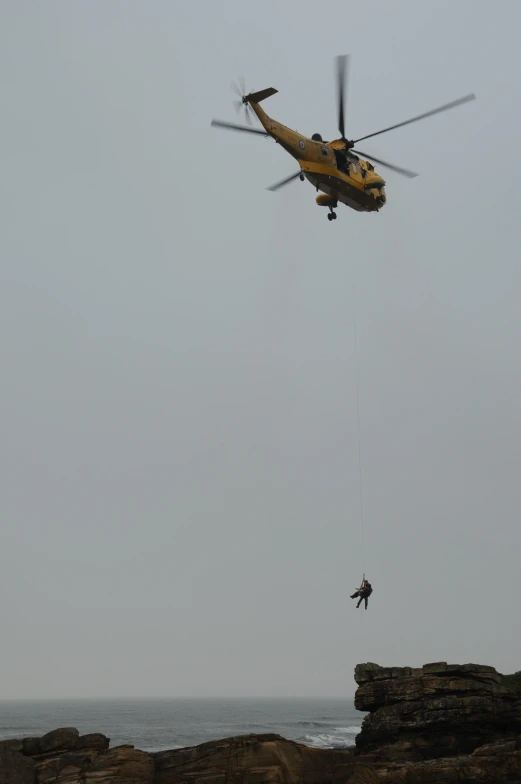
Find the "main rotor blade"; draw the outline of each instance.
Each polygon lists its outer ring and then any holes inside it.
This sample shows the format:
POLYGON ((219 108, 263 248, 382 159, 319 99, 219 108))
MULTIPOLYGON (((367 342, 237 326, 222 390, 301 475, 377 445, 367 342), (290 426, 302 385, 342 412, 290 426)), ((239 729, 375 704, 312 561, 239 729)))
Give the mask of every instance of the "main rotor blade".
POLYGON ((398 167, 387 162, 370 155, 368 155, 360 151, 352 150, 355 154, 363 158, 373 161, 394 171, 409 178, 413 178, 420 175, 417 173, 398 167))
POLYGON ((341 55, 336 57, 337 73, 337 89, 338 111, 338 125, 342 140, 345 139, 345 114, 346 96, 347 80, 349 61, 349 55, 341 55))
POLYGON ((475 100, 476 96, 472 93, 461 98, 446 104, 430 111, 417 116, 405 121, 389 127, 377 132, 361 137, 354 142, 355 144, 361 141, 372 137, 420 120, 456 107, 470 101, 475 100))
POLYGON ((236 131, 240 131, 259 135, 268 136, 269 134, 264 130, 259 129, 221 121, 216 120, 212 120, 211 125, 213 126, 236 131))
POLYGON ((289 183, 295 179, 300 176, 301 172, 299 169, 299 171, 280 181, 271 186, 267 189, 271 191, 275 191, 289 183))

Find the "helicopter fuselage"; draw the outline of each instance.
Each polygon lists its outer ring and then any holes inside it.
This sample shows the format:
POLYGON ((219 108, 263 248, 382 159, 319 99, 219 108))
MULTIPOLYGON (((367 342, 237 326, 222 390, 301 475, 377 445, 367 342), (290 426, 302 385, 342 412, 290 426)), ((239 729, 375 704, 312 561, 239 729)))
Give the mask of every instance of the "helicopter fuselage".
POLYGON ((276 191, 297 179, 307 179, 321 194, 315 198, 318 205, 328 207, 327 217, 330 221, 336 219, 335 208, 341 203, 359 212, 378 212, 386 203, 385 182, 374 170, 375 163, 409 179, 419 176, 416 172, 392 164, 358 148, 358 143, 433 116, 474 100, 476 96, 472 93, 400 122, 357 138, 347 140, 345 118, 346 92, 349 56, 341 55, 336 58, 338 126, 339 138, 333 141, 324 141, 320 135, 315 133, 309 138, 277 122, 261 108, 260 103, 279 92, 273 87, 245 94, 244 79, 240 87, 232 83, 232 88, 241 99, 234 104, 238 111, 243 104, 248 121, 250 108, 255 114, 263 127, 255 129, 249 121, 249 127, 214 119, 210 125, 230 130, 271 137, 298 162, 300 169, 269 187, 270 192, 276 191))
POLYGON ((253 101, 248 101, 268 135, 272 137, 284 150, 297 160, 303 176, 322 194, 315 199, 320 206, 333 207, 339 202, 359 212, 377 212, 386 204, 385 181, 374 170, 372 164, 351 153, 342 139, 330 142, 318 141, 304 136, 269 117, 259 104, 253 101))

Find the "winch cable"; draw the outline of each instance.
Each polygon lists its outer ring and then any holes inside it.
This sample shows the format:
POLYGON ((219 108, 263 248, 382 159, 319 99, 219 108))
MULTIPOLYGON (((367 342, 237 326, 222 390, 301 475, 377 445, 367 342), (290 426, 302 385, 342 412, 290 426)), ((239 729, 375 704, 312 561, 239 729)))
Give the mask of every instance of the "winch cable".
POLYGON ((363 579, 365 579, 364 533, 364 514, 363 491, 363 479, 362 474, 361 451, 360 416, 359 372, 358 365, 358 347, 357 324, 356 297, 357 299, 356 278, 356 268, 353 272, 353 321, 354 343, 355 365, 356 402, 357 424, 357 449, 359 482, 359 492, 360 526, 361 560, 363 579))

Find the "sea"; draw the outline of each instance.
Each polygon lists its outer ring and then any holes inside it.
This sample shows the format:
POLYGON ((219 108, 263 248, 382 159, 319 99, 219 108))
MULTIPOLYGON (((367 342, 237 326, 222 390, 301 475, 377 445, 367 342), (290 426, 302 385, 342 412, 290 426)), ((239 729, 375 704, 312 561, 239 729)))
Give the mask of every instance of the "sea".
POLYGON ((314 748, 331 749, 348 748, 354 745, 364 715, 354 709, 353 699, 306 699, 240 699, 71 700, 23 701, 0 701, 0 739, 39 736, 59 727, 76 727, 81 734, 100 732, 108 736, 113 746, 127 743, 146 751, 181 748, 227 737, 252 733, 274 733, 314 748))

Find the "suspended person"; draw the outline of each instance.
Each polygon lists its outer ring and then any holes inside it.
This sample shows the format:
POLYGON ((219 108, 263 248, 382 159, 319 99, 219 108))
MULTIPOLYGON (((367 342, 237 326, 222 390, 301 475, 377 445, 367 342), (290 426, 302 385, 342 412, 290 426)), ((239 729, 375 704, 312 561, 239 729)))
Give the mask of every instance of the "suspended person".
POLYGON ((373 590, 371 585, 368 581, 364 579, 360 587, 350 598, 354 598, 359 597, 359 600, 356 606, 358 608, 363 600, 365 600, 365 610, 368 606, 368 599, 371 594, 373 590))

